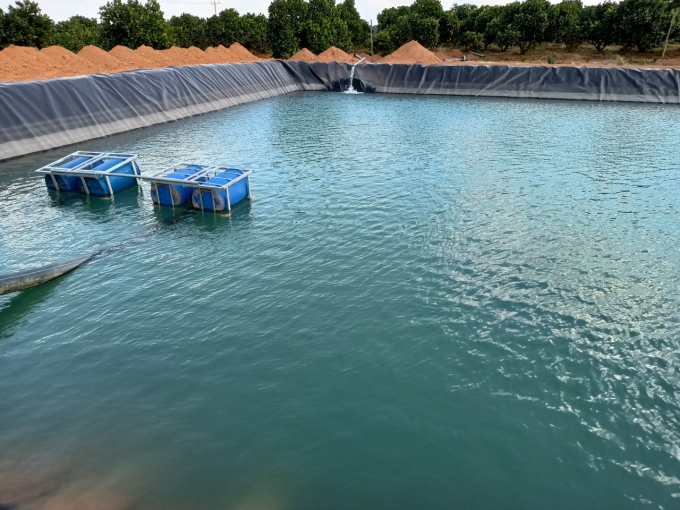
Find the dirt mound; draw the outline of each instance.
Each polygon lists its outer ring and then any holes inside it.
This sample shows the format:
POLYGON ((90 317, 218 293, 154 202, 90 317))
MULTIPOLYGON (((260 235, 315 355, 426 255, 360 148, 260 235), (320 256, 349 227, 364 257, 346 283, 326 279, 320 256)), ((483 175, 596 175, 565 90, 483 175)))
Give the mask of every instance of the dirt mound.
POLYGON ((445 53, 441 51, 437 51, 435 52, 434 53, 435 57, 436 57, 443 60, 444 59, 452 58, 450 56, 445 53))
POLYGON ((453 49, 448 55, 449 58, 462 58, 464 55, 465 54, 461 51, 457 49, 453 49))
POLYGON ((92 45, 88 45, 81 49, 77 55, 82 59, 87 61, 99 67, 100 71, 106 71, 113 72, 126 69, 123 63, 112 55, 98 47, 92 45))
MULTIPOLYGON (((154 68, 176 65, 182 65, 182 62, 174 61, 172 57, 166 52, 170 50, 157 51, 150 47, 143 45, 133 51, 150 63, 150 67, 156 67, 154 68)), ((181 49, 177 48, 179 51, 179 55, 174 55, 177 56, 182 60, 184 59, 184 54, 181 49)))
POLYGON ((320 62, 354 62, 355 60, 353 57, 346 53, 342 50, 332 46, 327 50, 318 55, 317 60, 320 62))
POLYGON ((187 49, 180 48, 176 46, 174 46, 169 49, 155 52, 160 54, 159 59, 164 61, 166 66, 176 66, 197 64, 204 63, 204 54, 196 48, 193 48, 199 53, 191 52, 187 49))
POLYGON ((0 53, 2 58, 0 59, 2 72, 0 79, 4 80, 19 80, 42 79, 60 76, 71 76, 78 74, 78 68, 84 68, 84 73, 93 72, 94 68, 89 66, 87 62, 71 62, 72 59, 78 59, 74 54, 60 47, 53 47, 41 51, 35 48, 14 46, 10 45, 0 53))
POLYGON ((40 50, 40 54, 45 57, 48 62, 51 69, 58 70, 60 75, 67 75, 69 76, 95 73, 99 71, 99 66, 95 65, 91 62, 81 58, 65 48, 58 46, 51 46, 40 50))
POLYGON ((304 61, 313 62, 318 60, 316 55, 306 48, 303 48, 294 55, 287 60, 294 61, 304 61))
POLYGON ((211 64, 212 63, 231 63, 236 62, 239 60, 233 52, 226 48, 222 44, 217 47, 208 47, 205 51, 205 53, 211 64))
POLYGON ((205 64, 210 62, 206 55, 205 52, 194 46, 192 46, 185 50, 188 59, 192 61, 192 63, 197 64, 205 64))
POLYGON ((366 59, 374 63, 382 62, 384 59, 381 55, 377 54, 375 54, 372 58, 366 59))
POLYGON ((10 63, 32 65, 39 65, 44 66, 49 64, 49 59, 36 48, 30 47, 25 47, 10 45, 1 52, 2 54, 10 63))
POLYGON ((229 49, 224 46, 220 44, 215 48, 218 55, 220 55, 231 62, 233 62, 236 57, 229 49))
POLYGON ((109 51, 109 54, 122 62, 126 69, 135 69, 152 67, 150 62, 140 53, 127 47, 118 45, 109 51))
POLYGON ((260 59, 254 55, 248 50, 239 43, 235 41, 228 49, 230 52, 238 58, 240 62, 250 62, 259 61, 260 59))
POLYGON ((385 57, 383 61, 389 63, 411 63, 432 64, 441 63, 441 59, 437 58, 433 53, 425 48, 416 41, 410 41, 402 46, 393 53, 385 57))
POLYGON ((221 63, 225 63, 225 58, 223 54, 213 47, 208 47, 204 52, 207 62, 212 64, 221 63))

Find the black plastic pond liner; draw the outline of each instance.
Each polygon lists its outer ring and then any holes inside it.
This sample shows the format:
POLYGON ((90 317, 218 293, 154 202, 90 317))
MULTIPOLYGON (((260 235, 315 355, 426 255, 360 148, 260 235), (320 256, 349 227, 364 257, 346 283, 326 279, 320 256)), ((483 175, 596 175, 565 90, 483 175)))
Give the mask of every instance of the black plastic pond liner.
MULTIPOLYGON (((93 75, 28 82, 0 83, 0 160, 14 157, 221 109, 226 107, 297 91, 342 91, 348 89, 351 64, 267 61, 251 63, 200 65, 93 75)), ((675 70, 616 69, 606 68, 488 66, 484 65, 452 66, 361 63, 357 67, 353 86, 359 91, 380 93, 425 94, 606 101, 622 101, 670 104, 680 104, 680 72, 675 70)))

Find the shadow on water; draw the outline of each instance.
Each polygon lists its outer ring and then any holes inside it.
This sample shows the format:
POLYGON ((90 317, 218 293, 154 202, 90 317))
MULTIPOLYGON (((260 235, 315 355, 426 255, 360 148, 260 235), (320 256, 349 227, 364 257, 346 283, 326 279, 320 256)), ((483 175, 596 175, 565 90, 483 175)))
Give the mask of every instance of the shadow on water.
POLYGON ((164 207, 154 206, 153 213, 155 219, 162 225, 174 225, 184 222, 188 217, 194 224, 194 226, 206 231, 211 232, 226 227, 232 227, 238 224, 240 225, 252 222, 251 211, 251 206, 249 201, 245 201, 235 206, 230 214, 224 213, 203 212, 186 205, 171 207, 164 207))
POLYGON ((85 210, 93 214, 97 214, 109 212, 112 207, 121 208, 125 208, 138 207, 143 196, 142 188, 134 186, 117 193, 113 196, 103 196, 87 195, 78 191, 59 191, 48 189, 48 194, 50 201, 49 205, 52 207, 59 207, 76 203, 81 202, 85 210))
POLYGON ((233 207, 231 213, 223 213, 203 212, 198 210, 192 209, 188 213, 193 219, 194 225, 202 230, 209 232, 243 226, 252 223, 251 206, 251 201, 245 200, 233 207))
POLYGON ((172 207, 165 207, 154 205, 153 208, 153 214, 155 219, 160 223, 164 225, 173 225, 178 223, 194 211, 187 205, 172 207))
POLYGON ((117 210, 137 208, 141 205, 141 201, 143 197, 142 189, 137 185, 117 193, 111 197, 107 197, 79 194, 85 211, 93 214, 108 213, 113 207, 117 210))

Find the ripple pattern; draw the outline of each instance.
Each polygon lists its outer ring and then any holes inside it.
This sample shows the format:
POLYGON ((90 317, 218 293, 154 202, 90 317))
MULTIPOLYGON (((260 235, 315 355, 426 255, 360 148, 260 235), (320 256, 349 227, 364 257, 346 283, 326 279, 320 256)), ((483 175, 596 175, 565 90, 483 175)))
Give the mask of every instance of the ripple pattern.
POLYGON ((0 504, 38 504, 21 487, 47 483, 60 496, 114 494, 107 509, 270 508, 313 509, 676 508, 680 494, 680 149, 671 134, 680 126, 676 108, 665 106, 471 98, 307 93, 293 94, 84 144, 72 150, 138 151, 142 170, 179 161, 228 163, 253 168, 253 201, 226 217, 153 209, 146 189, 124 191, 112 200, 50 194, 30 170, 57 158, 61 151, 40 154, 0 164, 0 264, 10 272, 113 245, 117 248, 66 278, 0 301, 0 473, 47 473, 35 484, 0 483, 0 504))

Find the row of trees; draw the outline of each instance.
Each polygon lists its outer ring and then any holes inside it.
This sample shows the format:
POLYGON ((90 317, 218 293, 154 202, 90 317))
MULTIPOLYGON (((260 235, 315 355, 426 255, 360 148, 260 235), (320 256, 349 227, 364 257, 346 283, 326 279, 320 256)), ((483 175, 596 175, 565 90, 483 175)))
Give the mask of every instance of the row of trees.
MULTIPOLYGON (((202 48, 239 42, 254 53, 271 51, 276 58, 286 58, 305 47, 318 54, 333 45, 347 51, 369 46, 370 28, 357 11, 353 0, 346 0, 336 5, 335 0, 273 0, 269 7, 268 16, 252 14, 241 15, 232 8, 206 19, 186 13, 166 20, 157 0, 110 0, 100 8, 100 21, 79 16, 57 23, 42 13, 37 3, 30 0, 19 0, 4 13, 0 8, 0 48, 10 44, 41 47, 57 44, 76 52, 90 44, 107 49, 120 45, 136 48, 143 44, 158 49, 195 46, 202 48)), ((583 7, 581 0, 567 0, 551 5, 548 0, 523 0, 500 6, 456 5, 445 11, 440 0, 415 0, 411 5, 385 9, 377 16, 378 32, 375 36, 375 51, 385 54, 414 39, 427 47, 460 46, 470 50, 487 50, 492 44, 503 51, 516 45, 522 54, 544 41, 562 43, 571 51, 585 41, 600 51, 613 43, 643 52, 659 47, 671 25, 672 10, 680 7, 680 0, 624 0, 620 3, 607 2, 594 6, 583 7)))
POLYGON ((449 10, 444 11, 439 0, 416 0, 412 5, 385 9, 378 16, 378 33, 375 40, 379 52, 386 53, 413 39, 428 47, 460 45, 472 51, 485 50, 494 45, 504 52, 512 46, 518 46, 522 55, 542 42, 563 43, 569 51, 587 41, 599 51, 610 45, 618 44, 627 49, 636 49, 641 52, 658 47, 664 39, 671 23, 672 11, 680 5, 677 0, 673 3, 665 0, 624 0, 620 3, 606 2, 598 5, 584 7, 581 0, 565 0, 557 4, 552 4, 547 0, 533 0, 517 1, 501 6, 477 6, 469 4, 455 5, 449 10))
POLYGON ((357 47, 365 47, 369 44, 370 32, 369 24, 361 18, 355 6, 354 0, 347 0, 337 5, 334 0, 274 0, 269 7, 268 30, 270 44, 274 57, 286 58, 305 47, 317 54, 333 46, 347 51, 357 47))
POLYGON ((145 4, 137 0, 111 0, 100 8, 100 21, 79 16, 57 23, 41 12, 38 4, 31 0, 18 0, 15 5, 10 5, 6 13, 0 8, 0 49, 10 44, 42 48, 51 45, 59 45, 76 52, 86 45, 95 45, 108 50, 119 44, 133 48, 145 45, 158 49, 165 49, 175 45, 181 47, 195 46, 204 49, 209 46, 230 45, 236 41, 255 53, 263 53, 272 51, 275 57, 287 58, 305 46, 316 54, 334 45, 348 51, 358 46, 366 46, 370 33, 369 24, 361 19, 353 0, 347 0, 337 5, 334 0, 274 0, 269 7, 269 17, 259 14, 240 15, 235 9, 226 9, 207 19, 185 13, 166 20, 157 0, 145 0, 145 4))

